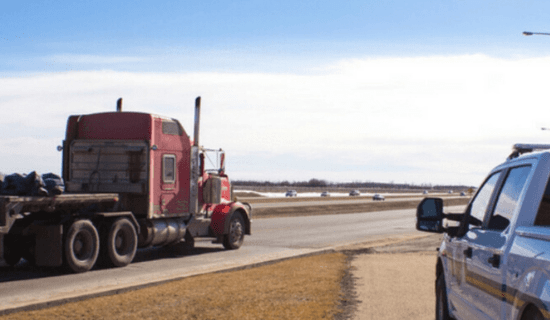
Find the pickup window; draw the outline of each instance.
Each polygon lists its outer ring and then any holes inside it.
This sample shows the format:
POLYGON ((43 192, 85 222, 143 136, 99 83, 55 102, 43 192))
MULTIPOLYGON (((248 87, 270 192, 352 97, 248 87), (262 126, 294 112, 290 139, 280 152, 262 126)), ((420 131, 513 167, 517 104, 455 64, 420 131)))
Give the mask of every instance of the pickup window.
POLYGON ((476 197, 472 203, 470 212, 471 216, 470 223, 470 227, 481 226, 484 220, 485 215, 492 196, 493 192, 501 174, 501 172, 497 172, 492 175, 483 185, 479 191, 476 197))
POLYGON ((506 229, 510 223, 510 221, 518 204, 519 199, 526 185, 527 178, 531 169, 529 166, 524 166, 511 169, 509 172, 504 185, 500 193, 492 216, 489 221, 488 229, 501 231, 506 229))
POLYGON ((547 185, 541 202, 538 211, 535 221, 534 225, 539 226, 550 226, 550 180, 549 180, 547 185))

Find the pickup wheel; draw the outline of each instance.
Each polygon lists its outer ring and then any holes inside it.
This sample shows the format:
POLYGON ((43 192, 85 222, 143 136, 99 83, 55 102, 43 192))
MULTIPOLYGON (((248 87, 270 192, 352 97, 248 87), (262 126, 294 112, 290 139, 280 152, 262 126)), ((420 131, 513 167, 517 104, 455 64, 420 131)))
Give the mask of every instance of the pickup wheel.
POLYGON ((97 230, 91 221, 86 219, 73 222, 69 228, 64 241, 64 256, 65 266, 71 271, 75 273, 82 273, 90 270, 95 264, 99 254, 99 238, 97 230))
POLYGON ((232 215, 230 220, 229 227, 229 233, 223 236, 223 244, 225 249, 230 250, 238 249, 242 244, 244 239, 245 229, 244 225, 244 221, 240 213, 236 212, 232 215))
POLYGON ((105 246, 105 252, 108 258, 108 262, 113 266, 118 267, 123 267, 131 263, 134 258, 137 248, 137 233, 134 226, 131 221, 126 218, 119 218, 112 223, 107 237, 103 242, 105 246))
POLYGON ((543 320, 544 318, 540 311, 535 307, 534 306, 530 306, 524 313, 521 318, 521 320, 543 320))
POLYGON ((452 319, 449 314, 447 297, 445 281, 444 275, 442 272, 438 277, 436 281, 436 320, 450 320, 452 319))

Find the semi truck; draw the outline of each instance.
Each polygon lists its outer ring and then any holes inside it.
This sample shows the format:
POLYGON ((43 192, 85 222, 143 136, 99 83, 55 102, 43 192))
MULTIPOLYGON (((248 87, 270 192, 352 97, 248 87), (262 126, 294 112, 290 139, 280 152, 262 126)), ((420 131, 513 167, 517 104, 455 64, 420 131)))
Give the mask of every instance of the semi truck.
POLYGON ((117 111, 68 116, 65 139, 58 150, 62 152, 62 175, 65 186, 64 194, 50 196, 0 195, 0 235, 3 239, 3 258, 6 263, 13 266, 23 259, 37 266, 65 267, 69 272, 79 273, 89 271, 98 263, 114 267, 124 267, 133 261, 137 248, 171 245, 193 247, 196 237, 212 237, 214 243, 221 243, 227 250, 237 249, 243 244, 245 234, 251 235, 252 210, 250 205, 235 200, 230 182, 225 170, 225 152, 221 149, 206 149, 199 144, 200 110, 201 97, 195 100, 194 135, 190 138, 178 120, 149 113, 122 111, 122 99, 117 100, 117 111))

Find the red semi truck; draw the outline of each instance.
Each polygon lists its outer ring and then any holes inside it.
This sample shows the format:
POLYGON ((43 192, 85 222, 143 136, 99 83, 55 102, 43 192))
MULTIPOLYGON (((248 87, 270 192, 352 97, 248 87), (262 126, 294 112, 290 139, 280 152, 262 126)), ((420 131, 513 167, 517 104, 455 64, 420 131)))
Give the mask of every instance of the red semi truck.
POLYGON ((97 261, 118 267, 127 266, 133 259, 137 248, 178 244, 192 248, 195 237, 213 237, 227 249, 237 249, 242 245, 245 234, 251 235, 251 206, 233 200, 231 185, 224 169, 225 155, 222 150, 209 150, 199 146, 200 100, 199 96, 195 103, 195 125, 193 139, 189 137, 178 120, 147 113, 122 112, 122 98, 117 102, 117 111, 84 115, 73 115, 68 118, 65 141, 59 148, 63 153, 62 175, 65 182, 65 193, 51 197, 23 196, 0 196, 0 237, 3 236, 3 256, 6 263, 14 266, 22 258, 39 266, 64 266, 72 272, 85 272, 93 268, 97 261), (207 160, 215 156, 213 168, 207 168, 207 160))

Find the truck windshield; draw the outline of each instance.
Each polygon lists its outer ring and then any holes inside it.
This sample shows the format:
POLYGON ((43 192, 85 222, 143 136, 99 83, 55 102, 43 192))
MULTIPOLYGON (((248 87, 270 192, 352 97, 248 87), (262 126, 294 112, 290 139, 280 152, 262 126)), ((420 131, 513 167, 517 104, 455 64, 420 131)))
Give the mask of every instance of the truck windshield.
POLYGON ((203 153, 205 158, 204 165, 204 167, 205 171, 210 172, 219 172, 222 167, 224 166, 223 159, 224 151, 221 149, 203 149, 203 153))

